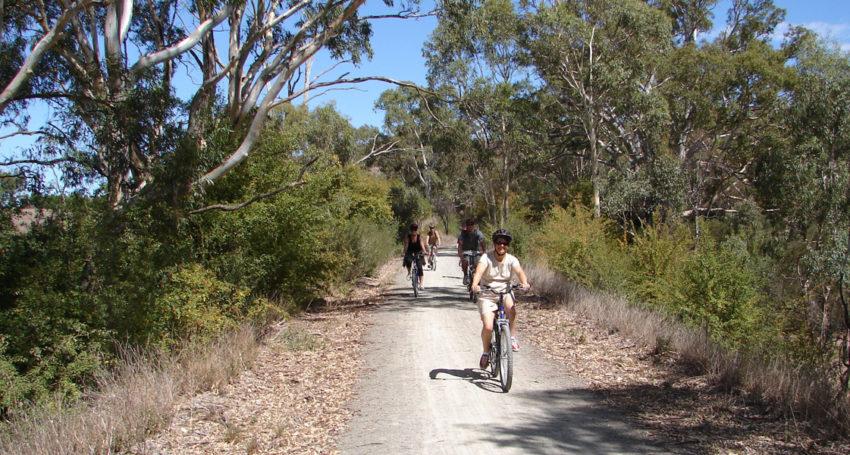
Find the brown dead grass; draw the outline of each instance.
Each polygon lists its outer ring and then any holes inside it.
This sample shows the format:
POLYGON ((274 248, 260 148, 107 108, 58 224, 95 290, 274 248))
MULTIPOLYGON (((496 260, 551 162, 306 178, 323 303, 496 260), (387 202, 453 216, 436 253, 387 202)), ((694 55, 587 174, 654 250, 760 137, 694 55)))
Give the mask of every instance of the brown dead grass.
POLYGON ((711 343, 703 333, 688 328, 667 317, 631 305, 623 299, 582 289, 550 271, 532 265, 525 268, 537 294, 543 297, 523 318, 526 335, 551 356, 562 361, 575 374, 586 379, 615 406, 623 408, 653 432, 663 433, 668 440, 679 441, 683 448, 700 452, 785 453, 789 451, 811 453, 850 453, 850 443, 841 436, 841 428, 847 428, 847 402, 835 401, 836 391, 825 379, 782 362, 743 357, 723 350, 711 343))
POLYGON ((34 410, 18 420, 6 424, 0 439, 0 454, 55 454, 110 453, 129 446, 161 428, 170 420, 174 405, 179 396, 220 387, 253 362, 258 350, 257 331, 251 326, 247 325, 209 344, 190 347, 175 355, 151 354, 142 355, 135 351, 127 352, 121 365, 111 374, 100 378, 97 390, 78 403, 68 405, 60 401, 34 410))

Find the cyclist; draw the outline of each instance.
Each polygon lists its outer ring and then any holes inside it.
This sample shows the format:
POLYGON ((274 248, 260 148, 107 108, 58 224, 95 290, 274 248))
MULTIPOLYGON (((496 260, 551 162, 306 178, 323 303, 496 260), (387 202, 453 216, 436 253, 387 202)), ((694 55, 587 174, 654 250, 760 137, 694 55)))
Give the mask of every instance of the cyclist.
POLYGON ((405 236, 403 242, 405 255, 404 256, 403 263, 409 275, 413 258, 416 258, 418 266, 418 274, 419 288, 424 290, 423 281, 424 270, 423 267, 423 259, 421 254, 425 252, 426 248, 424 240, 418 232, 418 224, 414 223, 410 225, 410 230, 405 236))
POLYGON ((483 255, 485 251, 485 239, 483 234, 478 230, 474 219, 467 219, 458 238, 457 245, 457 253, 460 260, 460 267, 462 268, 464 285, 468 284, 471 277, 467 276, 468 261, 463 255, 463 251, 478 251, 483 255))
MULTIPOLYGON (((530 287, 526 275, 517 258, 507 252, 512 237, 506 229, 499 229, 493 233, 492 238, 495 250, 482 256, 477 265, 472 281, 471 290, 476 293, 480 292, 479 283, 488 285, 496 291, 502 292, 509 289, 513 278, 517 278, 523 290, 530 287)), ((497 302, 480 294, 477 300, 482 322, 481 338, 483 345, 483 352, 479 364, 482 369, 486 368, 489 361, 490 340, 494 324, 495 312, 498 307, 497 302)), ((512 293, 504 295, 504 306, 509 319, 511 332, 511 346, 513 351, 519 351, 519 346, 516 337, 516 310, 512 293)))
POLYGON ((429 264, 430 262, 430 253, 436 255, 437 249, 441 243, 441 238, 439 232, 436 230, 434 225, 429 225, 428 239, 429 255, 429 264))

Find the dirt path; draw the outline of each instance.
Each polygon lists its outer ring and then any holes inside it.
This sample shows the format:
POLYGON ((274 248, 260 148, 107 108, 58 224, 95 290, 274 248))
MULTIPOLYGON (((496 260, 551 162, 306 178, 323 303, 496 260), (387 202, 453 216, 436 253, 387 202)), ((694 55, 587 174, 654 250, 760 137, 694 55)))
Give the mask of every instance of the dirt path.
MULTIPOLYGON (((396 453, 656 453, 664 451, 645 433, 634 429, 620 417, 607 409, 584 383, 567 375, 559 365, 546 359, 532 344, 524 343, 516 357, 514 384, 509 394, 502 393, 497 383, 476 367, 480 352, 479 321, 475 305, 464 298, 465 292, 455 258, 447 249, 441 252, 437 270, 426 272, 424 293, 416 300, 404 275, 399 274, 385 301, 371 314, 372 324, 364 339, 363 376, 356 386, 356 397, 351 406, 355 415, 340 440, 340 449, 347 454, 396 453)), ((518 333, 522 342, 522 326, 518 333)))

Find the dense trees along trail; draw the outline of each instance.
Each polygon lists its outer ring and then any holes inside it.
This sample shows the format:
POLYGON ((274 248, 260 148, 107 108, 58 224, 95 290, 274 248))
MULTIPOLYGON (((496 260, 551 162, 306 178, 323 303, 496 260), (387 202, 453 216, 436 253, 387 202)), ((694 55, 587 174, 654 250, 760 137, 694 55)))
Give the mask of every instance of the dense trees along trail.
POLYGON ((633 429, 619 416, 610 411, 577 379, 569 377, 531 345, 522 341, 522 326, 518 327, 522 350, 515 355, 514 384, 509 394, 502 393, 497 381, 478 368, 480 323, 474 303, 466 300, 459 270, 450 251, 442 250, 436 271, 426 271, 424 292, 415 300, 407 280, 401 272, 386 296, 387 300, 373 315, 374 323, 365 338, 364 366, 353 405, 356 414, 340 442, 340 448, 344 454, 397 453, 658 453, 665 451, 644 432, 633 429))

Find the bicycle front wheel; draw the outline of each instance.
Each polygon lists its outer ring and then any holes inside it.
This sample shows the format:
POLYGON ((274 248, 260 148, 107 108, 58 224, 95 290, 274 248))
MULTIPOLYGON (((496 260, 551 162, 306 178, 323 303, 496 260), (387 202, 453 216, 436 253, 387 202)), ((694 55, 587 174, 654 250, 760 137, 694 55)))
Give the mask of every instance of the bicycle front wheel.
POLYGON ((418 297, 418 267, 415 263, 416 259, 414 257, 414 263, 411 268, 411 280, 414 293, 414 297, 418 297))
POLYGON ((510 389, 512 384, 513 364, 511 342, 511 337, 509 325, 506 323, 500 325, 498 329, 500 333, 499 336, 499 371, 500 383, 503 391, 507 393, 510 389))

